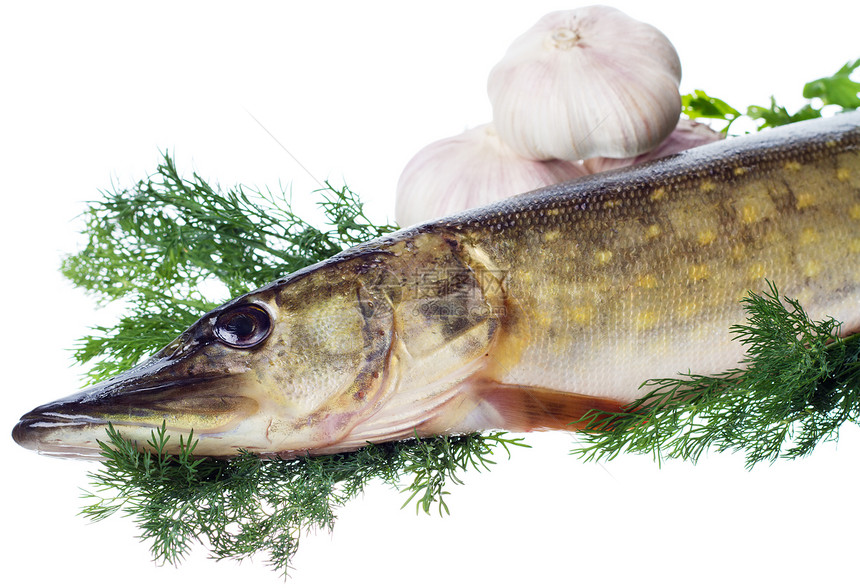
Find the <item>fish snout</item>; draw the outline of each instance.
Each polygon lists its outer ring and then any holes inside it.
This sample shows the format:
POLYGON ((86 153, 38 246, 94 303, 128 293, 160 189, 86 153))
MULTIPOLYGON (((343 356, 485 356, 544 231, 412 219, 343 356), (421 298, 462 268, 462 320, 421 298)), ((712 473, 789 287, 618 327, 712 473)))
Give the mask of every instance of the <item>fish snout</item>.
POLYGON ((45 454, 72 457, 97 458, 99 454, 99 447, 95 437, 88 441, 80 435, 89 429, 106 427, 106 421, 87 415, 83 410, 85 394, 78 394, 71 397, 40 406, 24 414, 12 430, 13 440, 22 447, 45 454))
MULTIPOLYGON (((257 400, 241 393, 240 375, 184 377, 155 370, 138 370, 111 379, 71 396, 38 407, 23 415, 11 431, 14 441, 25 448, 49 455, 97 459, 102 451, 98 442, 109 442, 106 430, 110 424, 124 437, 144 447, 155 429, 165 426, 172 437, 167 451, 178 452, 181 434, 186 438, 193 431, 196 439, 207 436, 217 439, 224 437, 242 421, 257 413, 259 408, 257 400)), ((201 441, 201 449, 205 452, 210 440, 201 441)))

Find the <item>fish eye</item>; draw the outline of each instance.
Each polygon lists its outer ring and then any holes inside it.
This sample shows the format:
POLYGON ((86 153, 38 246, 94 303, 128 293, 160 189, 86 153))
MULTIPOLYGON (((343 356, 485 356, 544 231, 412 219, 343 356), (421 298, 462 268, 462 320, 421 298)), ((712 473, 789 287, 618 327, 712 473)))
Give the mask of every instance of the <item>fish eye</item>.
POLYGON ((216 320, 213 331, 216 337, 222 342, 232 347, 241 348, 252 348, 267 338, 271 331, 271 320, 269 315, 262 307, 255 305, 245 305, 228 309, 221 313, 216 320))

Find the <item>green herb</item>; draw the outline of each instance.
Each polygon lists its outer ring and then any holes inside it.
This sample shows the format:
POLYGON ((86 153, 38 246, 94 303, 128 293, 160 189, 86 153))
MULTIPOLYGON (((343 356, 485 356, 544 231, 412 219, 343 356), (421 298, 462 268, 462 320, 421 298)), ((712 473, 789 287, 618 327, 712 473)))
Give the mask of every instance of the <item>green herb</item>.
POLYGON ((752 119, 764 121, 758 127, 759 130, 770 127, 775 127, 817 118, 821 118, 821 110, 816 108, 809 104, 805 105, 799 110, 793 114, 789 113, 786 108, 778 104, 772 95, 770 101, 771 103, 769 107, 753 105, 748 107, 747 112, 747 116, 752 119))
POLYGON ((682 95, 682 113, 691 119, 713 119, 727 122, 727 125, 721 131, 727 132, 732 123, 743 114, 729 105, 723 100, 710 96, 702 90, 695 90, 690 94, 682 95))
POLYGON ((860 67, 860 59, 853 62, 848 62, 832 76, 819 79, 808 83, 804 86, 803 95, 805 99, 820 99, 825 106, 830 105, 840 106, 844 109, 855 109, 860 108, 860 83, 850 79, 851 74, 860 67))
MULTIPOLYGON (((745 117, 759 121, 758 130, 821 117, 823 108, 827 106, 836 106, 844 110, 852 110, 860 107, 860 83, 849 78, 860 66, 860 59, 853 62, 848 62, 833 75, 807 83, 803 89, 803 95, 809 102, 792 114, 771 95, 769 106, 750 105, 747 109, 745 117), (820 101, 820 106, 816 106, 815 100, 820 101)), ((728 124, 720 130, 727 133, 730 126, 744 115, 721 99, 710 96, 700 89, 682 96, 682 113, 692 119, 707 119, 724 121, 728 124)))
POLYGON ((586 460, 611 459, 622 453, 651 453, 658 462, 666 458, 679 458, 696 462, 706 450, 745 452, 748 468, 763 461, 773 461, 780 457, 795 458, 809 454, 820 442, 837 439, 840 426, 847 422, 860 423, 860 337, 841 338, 832 336, 839 325, 834 319, 812 322, 795 299, 780 298, 775 286, 763 295, 751 293, 744 300, 749 322, 732 328, 735 337, 744 344, 748 354, 742 367, 716 376, 691 375, 683 377, 651 380, 642 385, 652 390, 627 408, 627 413, 591 411, 581 421, 587 425, 582 445, 573 452, 586 460))
POLYGON ((162 452, 168 438, 165 427, 154 431, 145 452, 120 436, 112 427, 108 429, 111 444, 100 444, 106 461, 102 469, 90 474, 94 490, 84 497, 92 502, 82 510, 84 515, 96 521, 117 513, 132 517, 141 530, 141 539, 148 542, 155 561, 178 565, 196 543, 205 544, 215 559, 231 558, 241 560, 260 552, 267 555, 268 563, 286 577, 291 557, 297 552, 302 534, 317 529, 332 530, 338 508, 363 491, 369 482, 376 479, 398 488, 403 479, 412 479, 400 489, 425 513, 436 503, 440 513, 447 512, 445 483, 462 484, 458 474, 470 469, 487 470, 494 462, 491 458, 494 449, 524 446, 521 441, 499 433, 427 438, 375 445, 349 453, 292 459, 263 460, 248 452, 230 460, 193 458, 196 441, 182 438, 182 452, 174 457, 162 452))
POLYGON ((101 199, 91 202, 85 215, 87 244, 80 252, 65 259, 61 268, 65 276, 103 303, 122 300, 129 312, 114 326, 93 328, 96 332, 82 339, 74 355, 79 363, 95 362, 88 375, 95 382, 133 367, 142 357, 165 346, 206 311, 227 300, 358 244, 395 230, 396 226, 372 223, 365 215, 359 197, 347 188, 336 189, 329 183, 321 192, 321 206, 331 226, 318 229, 294 213, 287 197, 240 186, 221 193, 195 173, 190 180, 183 179, 167 152, 156 173, 130 189, 104 192, 101 199))

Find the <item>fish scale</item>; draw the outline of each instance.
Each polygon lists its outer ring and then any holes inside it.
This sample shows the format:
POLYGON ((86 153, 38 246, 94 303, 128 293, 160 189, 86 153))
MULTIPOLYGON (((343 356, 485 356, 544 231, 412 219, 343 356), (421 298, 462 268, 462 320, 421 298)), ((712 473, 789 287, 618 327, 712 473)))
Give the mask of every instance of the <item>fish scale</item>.
POLYGON ((743 354, 739 343, 730 340, 729 327, 745 320, 740 300, 749 292, 765 290, 765 278, 776 283, 784 294, 799 299, 813 318, 836 317, 851 331, 858 327, 860 268, 856 267, 860 190, 857 115, 844 115, 838 121, 812 123, 703 147, 620 173, 608 173, 534 192, 479 214, 468 213, 444 226, 484 251, 499 267, 506 268, 506 295, 519 302, 522 323, 530 325, 514 367, 504 375, 505 383, 549 388, 628 401, 642 394, 639 385, 649 378, 689 372, 715 373, 734 366, 743 354), (494 235, 504 221, 504 240, 494 235))

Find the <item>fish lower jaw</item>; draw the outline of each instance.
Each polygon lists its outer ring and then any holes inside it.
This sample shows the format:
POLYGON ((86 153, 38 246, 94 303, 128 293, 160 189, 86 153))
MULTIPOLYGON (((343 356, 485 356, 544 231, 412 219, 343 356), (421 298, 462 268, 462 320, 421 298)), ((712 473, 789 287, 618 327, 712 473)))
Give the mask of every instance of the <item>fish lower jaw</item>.
MULTIPOLYGON (((135 444, 142 451, 149 449, 153 434, 161 425, 110 420, 78 415, 71 417, 67 415, 42 413, 38 418, 22 418, 13 429, 12 435, 15 442, 27 449, 35 451, 40 454, 55 457, 104 461, 103 450, 100 443, 112 444, 107 429, 111 425, 121 437, 135 444)), ((169 437, 164 446, 165 453, 178 454, 189 441, 198 443, 193 452, 195 456, 227 458, 237 456, 242 449, 256 453, 263 453, 272 450, 265 437, 252 431, 226 430, 214 430, 201 432, 179 429, 173 430, 168 424, 166 433, 169 437)))
POLYGON ((64 458, 97 460, 102 459, 100 446, 92 432, 93 428, 100 425, 107 426, 104 421, 99 422, 95 419, 79 420, 75 421, 67 419, 48 420, 44 419, 29 419, 23 418, 13 429, 12 436, 16 443, 27 449, 33 450, 42 455, 64 458))

